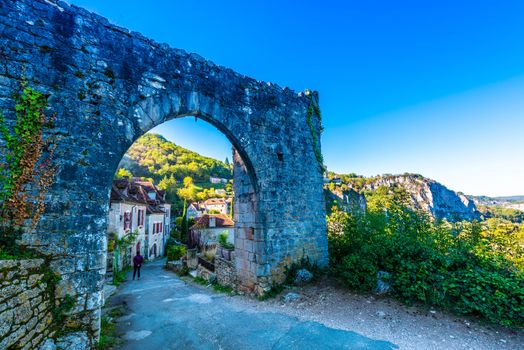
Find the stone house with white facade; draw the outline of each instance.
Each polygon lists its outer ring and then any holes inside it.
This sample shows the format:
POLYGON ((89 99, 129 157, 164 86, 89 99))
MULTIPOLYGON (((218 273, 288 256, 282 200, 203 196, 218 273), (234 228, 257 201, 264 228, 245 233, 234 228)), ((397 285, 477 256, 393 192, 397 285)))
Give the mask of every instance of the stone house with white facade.
POLYGON ((194 219, 199 218, 204 214, 205 210, 205 209, 202 208, 199 203, 195 202, 192 202, 187 208, 187 217, 191 219, 194 219))
POLYGON ((135 178, 131 180, 125 179, 114 180, 111 193, 111 201, 108 220, 108 234, 119 240, 128 235, 137 234, 132 243, 121 252, 121 264, 131 264, 132 260, 138 251, 146 258, 150 259, 164 255, 164 247, 170 231, 170 217, 171 205, 165 201, 165 192, 159 190, 150 182, 135 178))
POLYGON ((195 224, 190 229, 190 246, 195 246, 204 251, 209 246, 216 246, 216 242, 218 241, 218 235, 223 232, 228 232, 228 237, 227 241, 232 244, 234 244, 234 221, 226 215, 221 213, 222 214, 205 214, 197 220, 195 224))
POLYGON ((214 177, 210 177, 209 181, 213 184, 225 184, 229 181, 227 179, 223 178, 214 177))
POLYGON ((209 198, 200 205, 205 211, 205 213, 209 213, 208 214, 217 212, 223 214, 228 215, 229 213, 230 200, 229 199, 219 198, 209 198))

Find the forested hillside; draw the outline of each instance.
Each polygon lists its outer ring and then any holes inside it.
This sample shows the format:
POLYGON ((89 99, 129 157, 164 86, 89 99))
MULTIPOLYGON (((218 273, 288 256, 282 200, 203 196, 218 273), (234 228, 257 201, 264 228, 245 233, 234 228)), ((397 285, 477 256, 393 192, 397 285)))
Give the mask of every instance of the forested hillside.
POLYGON ((161 135, 148 133, 137 140, 129 149, 119 165, 119 169, 115 175, 116 178, 124 176, 150 178, 161 189, 166 191, 168 200, 172 205, 173 211, 180 212, 183 207, 183 200, 191 201, 204 200, 211 197, 224 196, 215 193, 215 189, 225 189, 228 193, 232 194, 232 166, 227 159, 223 162, 212 158, 206 157, 177 145, 167 140, 161 135), (227 179, 228 183, 214 184, 210 183, 210 177, 227 179))
POLYGON ((190 176, 195 183, 209 182, 209 176, 232 179, 232 166, 224 162, 211 158, 202 156, 195 152, 188 150, 169 141, 159 134, 153 134, 147 133, 136 141, 130 148, 121 162, 119 167, 124 168, 131 172, 134 176, 152 178, 157 183, 172 178, 181 183, 185 177, 190 176))

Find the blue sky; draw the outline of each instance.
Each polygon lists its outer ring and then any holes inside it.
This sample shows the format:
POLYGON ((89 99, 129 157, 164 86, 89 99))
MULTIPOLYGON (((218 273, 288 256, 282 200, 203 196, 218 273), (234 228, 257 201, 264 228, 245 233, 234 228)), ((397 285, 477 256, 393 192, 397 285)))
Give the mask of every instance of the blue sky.
MULTIPOLYGON (((299 91, 309 88, 319 90, 325 128, 322 144, 326 164, 331 171, 370 174, 416 172, 441 182, 452 189, 471 194, 502 195, 524 194, 524 8, 522 1, 379 1, 219 1, 203 0, 198 2, 173 0, 140 1, 136 0, 72 0, 74 4, 85 7, 106 17, 112 22, 142 33, 158 41, 199 54, 217 63, 258 79, 272 81, 299 91)), ((231 148, 224 136, 204 122, 186 118, 161 125, 157 130, 176 143, 206 155, 222 159, 229 155, 231 148)))

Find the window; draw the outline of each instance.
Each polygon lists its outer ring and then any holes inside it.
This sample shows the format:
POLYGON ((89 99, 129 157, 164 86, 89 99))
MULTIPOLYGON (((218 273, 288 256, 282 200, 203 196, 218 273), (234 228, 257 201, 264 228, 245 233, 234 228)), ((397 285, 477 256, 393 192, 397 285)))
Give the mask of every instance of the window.
POLYGON ((124 230, 127 230, 131 228, 131 213, 129 212, 125 212, 124 215, 124 230))
POLYGON ((144 210, 140 209, 138 211, 138 226, 143 226, 144 224, 144 210))
POLYGON ((155 222, 153 225, 153 234, 160 233, 163 231, 163 226, 162 222, 155 222))

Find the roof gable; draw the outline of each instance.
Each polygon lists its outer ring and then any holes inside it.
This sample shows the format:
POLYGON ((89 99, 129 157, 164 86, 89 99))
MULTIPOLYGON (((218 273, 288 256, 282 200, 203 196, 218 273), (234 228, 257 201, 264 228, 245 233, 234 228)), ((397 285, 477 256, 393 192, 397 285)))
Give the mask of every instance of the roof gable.
POLYGON ((190 229, 213 228, 230 228, 234 227, 234 221, 225 214, 205 214, 196 221, 196 223, 190 229), (209 227, 209 222, 211 217, 215 218, 215 227, 209 227))

